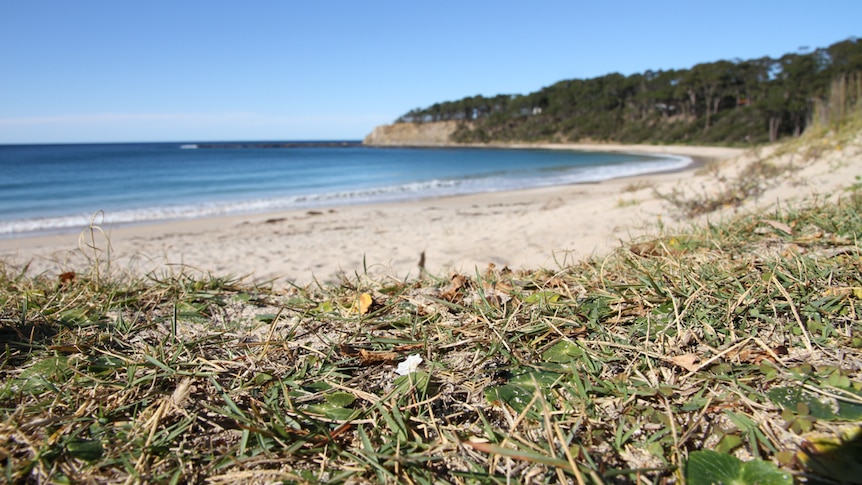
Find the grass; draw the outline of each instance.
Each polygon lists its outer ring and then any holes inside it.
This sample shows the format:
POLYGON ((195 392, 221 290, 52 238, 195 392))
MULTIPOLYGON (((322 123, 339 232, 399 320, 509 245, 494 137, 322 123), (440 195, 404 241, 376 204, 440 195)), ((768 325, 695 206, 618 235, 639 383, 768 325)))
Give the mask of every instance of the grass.
MULTIPOLYGON (((827 155, 838 153, 849 147, 858 146, 859 135, 862 130, 862 104, 854 96, 840 112, 840 121, 813 122, 803 135, 768 148, 762 147, 753 148, 754 159, 735 173, 725 174, 721 162, 713 162, 698 170, 698 175, 709 176, 709 183, 698 188, 686 187, 677 187, 666 193, 654 190, 655 195, 675 207, 682 218, 693 218, 727 208, 739 208, 748 201, 759 198, 766 190, 791 177, 811 163, 827 155)), ((854 78, 856 92, 862 89, 862 75, 854 78)), ((843 163, 840 157, 834 157, 833 166, 843 163)), ((829 116, 818 115, 815 121, 829 116)), ((836 107, 846 104, 835 102, 836 107)), ((828 109, 820 107, 828 113, 828 109)))
MULTIPOLYGON (((690 187, 677 187, 666 193, 654 191, 655 195, 675 207, 684 218, 692 218, 717 211, 724 208, 740 208, 746 201, 759 198, 764 191, 778 183, 785 177, 791 175, 801 169, 804 165, 789 163, 773 163, 776 155, 769 157, 759 158, 745 166, 736 174, 728 176, 722 174, 720 164, 708 165, 705 169, 710 178, 708 186, 704 185, 699 191, 692 191, 690 187)), ((814 159, 818 155, 814 155, 809 159, 814 159)))
POLYGON ((805 456, 795 457, 812 431, 839 436, 862 408, 862 282, 858 235, 862 222, 862 195, 852 191, 838 204, 750 216, 658 239, 635 242, 604 259, 591 260, 556 271, 511 272, 497 269, 449 278, 373 281, 358 277, 336 286, 315 286, 276 292, 228 278, 184 276, 136 279, 93 271, 59 279, 50 275, 32 277, 6 265, 0 272, 3 350, 0 395, 0 457, 7 482, 308 482, 503 483, 513 480, 535 483, 655 483, 681 480, 689 452, 715 448, 745 458, 770 460, 801 477, 807 472, 805 456), (398 377, 394 365, 415 353, 424 359, 418 372, 398 377), (788 389, 805 389, 805 394, 782 400, 772 395, 788 389), (832 414, 811 407, 825 399, 832 414))

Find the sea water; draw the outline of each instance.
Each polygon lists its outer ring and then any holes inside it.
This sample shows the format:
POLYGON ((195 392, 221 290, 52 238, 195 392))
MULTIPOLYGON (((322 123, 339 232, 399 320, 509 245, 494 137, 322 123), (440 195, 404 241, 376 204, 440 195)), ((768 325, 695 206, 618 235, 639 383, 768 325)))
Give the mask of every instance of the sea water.
POLYGON ((249 143, 189 144, 171 143, 45 145, 0 145, 0 237, 12 237, 36 233, 74 231, 87 226, 96 215, 102 224, 120 224, 292 209, 306 209, 378 202, 392 202, 445 196, 599 181, 618 177, 678 169, 692 162, 684 157, 585 152, 563 150, 444 148, 369 148, 356 143, 249 143))

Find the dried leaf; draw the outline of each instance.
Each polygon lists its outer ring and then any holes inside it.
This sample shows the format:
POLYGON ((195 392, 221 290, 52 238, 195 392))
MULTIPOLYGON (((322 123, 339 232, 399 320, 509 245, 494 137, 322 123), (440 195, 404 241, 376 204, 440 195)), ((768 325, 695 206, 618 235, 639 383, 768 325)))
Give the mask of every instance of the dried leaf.
POLYGON ((792 235, 792 228, 788 225, 779 221, 773 220, 764 220, 763 222, 777 230, 782 232, 788 235, 792 235))
POLYGON ((671 361, 675 364, 681 367, 690 372, 694 372, 700 367, 695 363, 700 359, 696 354, 690 353, 671 357, 671 361))
POLYGON ((61 354, 70 354, 81 353, 87 351, 91 347, 77 344, 61 344, 57 345, 48 346, 50 350, 57 352, 61 354))
POLYGON ((547 286, 553 288, 568 288, 568 285, 566 281, 558 276, 552 276, 546 283, 547 286))
POLYGON ((491 277, 495 275, 496 264, 492 263, 494 262, 489 262, 485 272, 485 276, 487 277, 491 277))
POLYGON ((511 295, 514 289, 513 285, 507 282, 498 281, 495 286, 496 291, 504 294, 511 295))
POLYGON ((395 347, 393 350, 397 352, 404 352, 419 349, 425 348, 426 344, 422 343, 418 343, 414 344, 407 344, 395 347))
POLYGON ((177 407, 182 409, 192 390, 193 379, 190 377, 184 377, 171 395, 171 402, 177 407))
POLYGON ((341 355, 349 357, 354 357, 359 355, 359 351, 353 347, 349 345, 345 344, 341 344, 338 346, 338 350, 341 355))
POLYGON ((529 462, 538 463, 557 468, 569 473, 574 473, 569 462, 556 457, 544 455, 528 450, 522 450, 506 448, 486 442, 470 441, 465 441, 463 444, 483 453, 498 455, 529 462))
POLYGON ((398 359, 399 353, 393 352, 379 351, 381 352, 368 351, 363 349, 359 349, 359 354, 361 365, 369 365, 377 363, 389 363, 398 359))
POLYGON ((782 346, 777 346, 772 349, 772 353, 762 350, 738 349, 731 351, 726 354, 726 358, 730 360, 737 360, 741 362, 752 363, 758 365, 765 360, 775 363, 773 355, 787 355, 787 349, 782 346))
POLYGON ((74 271, 71 271, 62 273, 58 276, 59 282, 61 286, 65 286, 73 283, 77 276, 74 271))
POLYGON ((808 251, 804 248, 795 244, 788 244, 786 248, 781 252, 782 256, 788 258, 799 254, 803 254, 808 251))
POLYGON ((451 284, 449 288, 440 295, 445 300, 454 302, 459 296, 459 290, 464 287, 465 287, 468 281, 467 277, 459 274, 455 274, 451 279, 451 284))
POLYGON ((360 314, 361 315, 365 315, 369 310, 373 302, 373 299, 370 294, 366 293, 361 293, 358 297, 356 302, 353 307, 352 311, 360 314))
POLYGON ((728 353, 728 357, 732 359, 735 358, 742 362, 751 362, 755 361, 754 356, 760 352, 753 351, 748 349, 742 349, 737 352, 728 353), (733 353, 735 355, 729 355, 733 353))
POLYGON ((661 254, 661 250, 656 246, 658 246, 654 240, 649 242, 633 244, 629 248, 630 251, 635 254, 642 257, 656 256, 661 254))

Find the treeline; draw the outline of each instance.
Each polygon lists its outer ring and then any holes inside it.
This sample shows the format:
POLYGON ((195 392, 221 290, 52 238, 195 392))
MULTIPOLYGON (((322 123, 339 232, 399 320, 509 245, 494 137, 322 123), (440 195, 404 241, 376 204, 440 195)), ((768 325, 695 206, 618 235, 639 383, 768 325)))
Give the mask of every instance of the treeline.
MULTIPOLYGON (((520 141, 599 141, 671 143, 716 143, 739 144, 774 141, 782 137, 799 135, 814 118, 817 110, 828 110, 830 104, 836 102, 832 87, 839 85, 859 86, 862 69, 862 43, 856 37, 814 51, 787 54, 778 59, 768 57, 746 60, 721 61, 699 64, 689 69, 647 72, 625 76, 615 73, 586 80, 576 79, 561 81, 528 95, 474 96, 412 110, 399 118, 397 122, 463 121, 453 136, 456 142, 520 141)), ((860 92, 844 92, 838 103, 859 102, 860 92)))

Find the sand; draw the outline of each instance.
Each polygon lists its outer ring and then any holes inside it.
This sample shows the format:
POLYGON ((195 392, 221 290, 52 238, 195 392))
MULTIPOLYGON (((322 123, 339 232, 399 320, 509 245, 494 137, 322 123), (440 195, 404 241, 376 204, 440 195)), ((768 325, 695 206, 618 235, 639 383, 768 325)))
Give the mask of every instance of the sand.
MULTIPOLYGON (((354 206, 177 221, 125 227, 103 227, 94 233, 98 250, 86 249, 91 232, 0 240, 0 257, 9 265, 51 275, 86 269, 93 254, 111 262, 113 271, 160 275, 199 271, 218 276, 244 276, 247 281, 282 286, 339 282, 341 275, 367 274, 371 278, 409 278, 418 276, 420 256, 424 253, 425 268, 432 274, 444 276, 453 271, 471 274, 492 264, 513 269, 557 269, 587 257, 604 255, 631 239, 673 231, 692 222, 659 195, 675 193, 696 196, 720 192, 743 167, 774 154, 775 148, 752 150, 686 146, 542 145, 547 148, 681 154, 694 157, 701 162, 681 171, 618 179, 604 182, 386 204, 354 206)), ((813 197, 837 196, 862 173, 862 140, 838 146, 828 140, 814 159, 796 151, 771 160, 792 165, 797 169, 779 179, 756 200, 706 216, 716 220, 740 211, 795 203, 813 197)))

